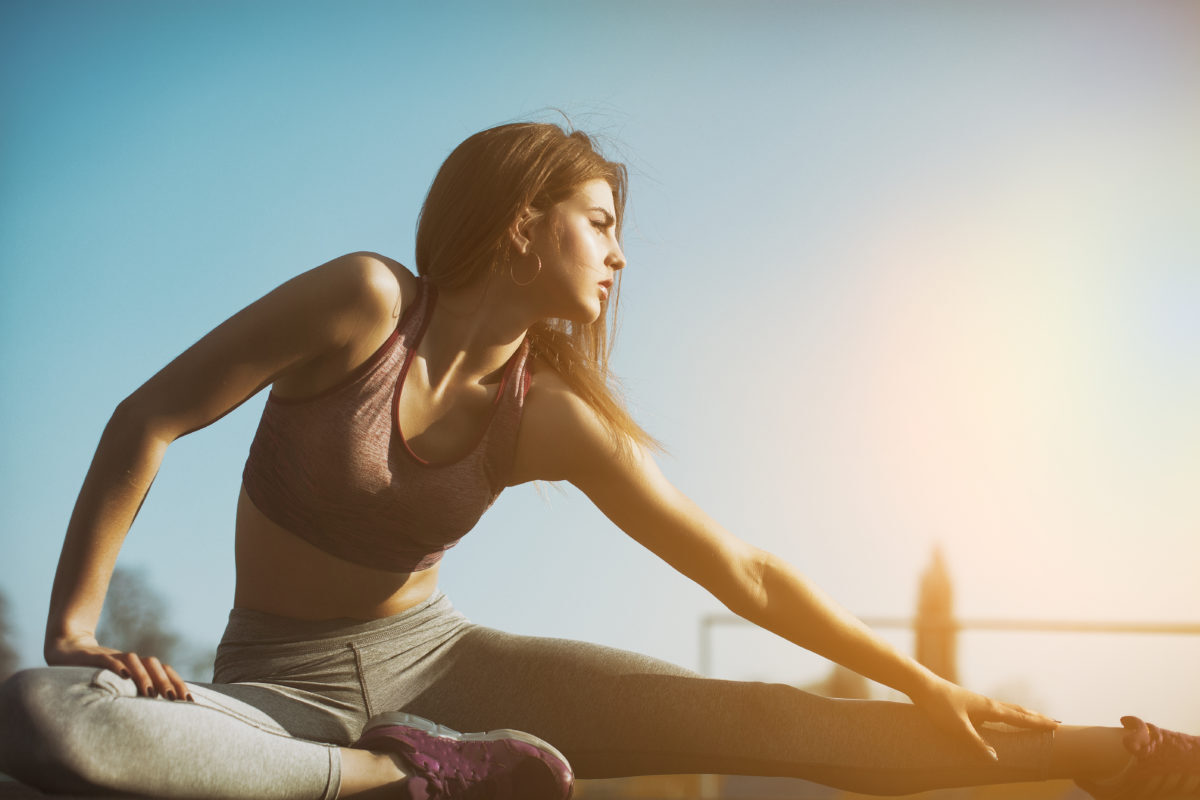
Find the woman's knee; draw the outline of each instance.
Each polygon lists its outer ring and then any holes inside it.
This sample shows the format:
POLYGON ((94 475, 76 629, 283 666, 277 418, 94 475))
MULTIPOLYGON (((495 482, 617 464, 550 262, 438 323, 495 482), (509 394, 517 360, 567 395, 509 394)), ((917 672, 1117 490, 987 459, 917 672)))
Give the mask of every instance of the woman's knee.
POLYGON ((97 765, 93 756, 98 733, 93 729, 97 715, 82 713, 96 702, 126 694, 125 681, 116 675, 85 667, 45 667, 24 670, 13 675, 0 685, 0 718, 3 722, 0 731, 0 771, 42 788, 63 791, 75 791, 94 787, 97 765))

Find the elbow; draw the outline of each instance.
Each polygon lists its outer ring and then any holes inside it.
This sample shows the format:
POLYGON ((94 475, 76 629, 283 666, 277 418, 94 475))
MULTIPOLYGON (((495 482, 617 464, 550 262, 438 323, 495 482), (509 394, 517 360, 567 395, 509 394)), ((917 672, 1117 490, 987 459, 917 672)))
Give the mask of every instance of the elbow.
POLYGON ((145 427, 146 414, 135 392, 118 403, 110 417, 105 428, 105 434, 117 434, 135 431, 145 427))
POLYGON ((149 430, 151 414, 139 390, 129 395, 117 405, 108 423, 108 429, 125 432, 149 430))
POLYGON ((767 574, 771 566, 773 555, 765 550, 746 544, 732 561, 734 567, 732 579, 734 590, 730 592, 725 604, 732 612, 752 621, 767 608, 767 574))
POLYGON ((179 434, 164 429, 164 426, 156 422, 156 415, 139 389, 127 397, 117 405, 105 429, 105 437, 113 436, 128 440, 147 441, 158 440, 166 444, 178 438, 179 434))

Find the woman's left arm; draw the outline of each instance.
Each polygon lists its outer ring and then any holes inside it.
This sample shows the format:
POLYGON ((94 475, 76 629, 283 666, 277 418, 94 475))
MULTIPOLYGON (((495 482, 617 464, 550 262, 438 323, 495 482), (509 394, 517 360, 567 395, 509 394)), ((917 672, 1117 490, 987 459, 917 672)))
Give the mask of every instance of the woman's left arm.
POLYGON ((631 442, 629 456, 620 455, 610 434, 583 401, 565 392, 553 392, 540 403, 548 413, 533 415, 538 421, 522 432, 526 460, 540 462, 542 479, 566 479, 585 493, 611 521, 678 571, 706 588, 731 611, 759 626, 869 678, 905 693, 943 728, 969 738, 984 756, 994 758, 994 754, 972 724, 992 721, 1037 728, 1052 728, 1055 721, 1011 704, 1000 703, 946 681, 898 651, 841 608, 791 565, 774 555, 737 538, 712 519, 665 478, 648 452, 631 442))

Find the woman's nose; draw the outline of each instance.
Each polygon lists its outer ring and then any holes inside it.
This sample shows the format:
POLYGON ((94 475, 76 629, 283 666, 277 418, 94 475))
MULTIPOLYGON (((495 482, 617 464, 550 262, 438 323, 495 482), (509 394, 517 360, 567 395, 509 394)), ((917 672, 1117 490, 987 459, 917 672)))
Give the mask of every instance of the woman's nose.
POLYGON ((614 244, 612 249, 606 262, 611 268, 617 271, 623 269, 626 265, 626 261, 622 250, 619 244, 614 244))

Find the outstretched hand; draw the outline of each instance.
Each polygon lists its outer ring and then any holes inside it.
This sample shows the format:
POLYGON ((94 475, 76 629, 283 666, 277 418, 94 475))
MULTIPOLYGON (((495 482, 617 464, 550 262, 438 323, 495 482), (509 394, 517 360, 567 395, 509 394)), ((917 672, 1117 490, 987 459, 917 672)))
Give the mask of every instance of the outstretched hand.
POLYGON ((169 700, 194 701, 185 682, 171 666, 163 663, 153 656, 146 657, 132 652, 126 652, 99 645, 94 635, 89 634, 48 642, 45 648, 45 657, 48 665, 87 666, 110 670, 125 678, 132 679, 136 685, 140 696, 153 698, 160 696, 169 700))
POLYGON ((1028 710, 1016 704, 1000 702, 966 689, 943 679, 938 678, 921 691, 914 693, 911 698, 916 706, 926 713, 939 728, 970 744, 982 757, 995 761, 998 757, 995 751, 981 736, 975 726, 988 722, 997 722, 1037 730, 1051 730, 1057 726, 1057 721, 1039 713, 1028 710))

